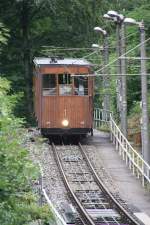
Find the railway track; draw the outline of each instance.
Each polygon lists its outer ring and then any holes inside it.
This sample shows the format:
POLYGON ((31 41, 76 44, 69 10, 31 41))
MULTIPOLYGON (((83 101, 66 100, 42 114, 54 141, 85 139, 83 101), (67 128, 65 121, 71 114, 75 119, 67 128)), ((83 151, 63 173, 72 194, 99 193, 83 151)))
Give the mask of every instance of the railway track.
POLYGON ((85 151, 83 146, 79 143, 78 145, 59 145, 55 146, 53 142, 51 146, 54 153, 55 159, 61 174, 62 178, 71 200, 76 207, 78 212, 80 216, 74 220, 74 224, 99 225, 139 225, 141 224, 134 220, 131 216, 117 201, 109 192, 99 178, 90 161, 85 151))

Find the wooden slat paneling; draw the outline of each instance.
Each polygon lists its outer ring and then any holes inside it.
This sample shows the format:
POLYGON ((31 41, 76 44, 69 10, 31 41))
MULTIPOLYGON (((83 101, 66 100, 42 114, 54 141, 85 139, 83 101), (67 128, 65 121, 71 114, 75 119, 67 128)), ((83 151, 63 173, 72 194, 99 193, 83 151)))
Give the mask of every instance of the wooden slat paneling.
POLYGON ((41 101, 42 103, 41 88, 41 78, 40 73, 39 75, 37 71, 36 70, 36 75, 34 75, 34 84, 33 82, 34 88, 33 86, 34 92, 34 103, 35 115, 38 122, 38 127, 41 127, 41 112, 42 108, 41 101))
POLYGON ((63 128, 62 122, 64 118, 65 119, 69 120, 69 128, 87 128, 91 127, 92 119, 89 98, 88 96, 80 97, 82 96, 45 96, 44 98, 43 96, 42 107, 42 127, 45 128, 63 128))
POLYGON ((76 74, 85 74, 83 73, 88 74, 89 72, 89 68, 87 67, 66 67, 68 66, 64 67, 66 66, 56 67, 56 66, 54 67, 50 66, 52 67, 44 66, 46 67, 41 67, 40 69, 40 73, 43 74, 57 74, 68 73, 73 74, 71 73, 76 74))
POLYGON ((86 74, 90 73, 91 69, 90 67, 80 66, 44 66, 45 67, 36 68, 35 71, 36 75, 34 84, 35 92, 35 112, 38 122, 38 128, 63 128, 62 124, 62 120, 66 118, 69 120, 69 128, 88 128, 92 127, 92 111, 93 105, 92 107, 93 102, 92 98, 93 94, 93 78, 89 77, 89 96, 42 96, 41 93, 42 84, 41 82, 42 78, 42 74, 59 74, 63 73, 82 74, 86 74))

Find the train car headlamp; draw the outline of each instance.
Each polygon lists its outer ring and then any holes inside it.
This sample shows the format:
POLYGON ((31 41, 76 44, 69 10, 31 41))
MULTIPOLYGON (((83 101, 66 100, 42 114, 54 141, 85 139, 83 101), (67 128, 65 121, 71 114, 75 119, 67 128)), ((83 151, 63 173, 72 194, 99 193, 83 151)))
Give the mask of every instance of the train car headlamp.
POLYGON ((65 119, 62 121, 62 125, 65 127, 67 127, 69 125, 69 121, 66 119, 65 119))

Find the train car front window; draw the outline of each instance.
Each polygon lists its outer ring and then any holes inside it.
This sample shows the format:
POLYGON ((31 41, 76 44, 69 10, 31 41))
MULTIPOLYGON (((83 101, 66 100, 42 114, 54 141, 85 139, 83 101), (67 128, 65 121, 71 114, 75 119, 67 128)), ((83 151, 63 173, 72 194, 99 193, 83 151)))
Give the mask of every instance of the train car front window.
POLYGON ((58 77, 59 91, 59 95, 63 95, 64 96, 68 95, 72 95, 72 79, 70 75, 71 74, 59 74, 58 77))
POLYGON ((44 74, 42 77, 42 86, 43 96, 52 96, 56 95, 56 75, 54 74, 44 74))
POLYGON ((84 76, 85 77, 81 76, 76 76, 74 79, 74 87, 75 95, 84 96, 84 95, 88 95, 88 77, 84 76))

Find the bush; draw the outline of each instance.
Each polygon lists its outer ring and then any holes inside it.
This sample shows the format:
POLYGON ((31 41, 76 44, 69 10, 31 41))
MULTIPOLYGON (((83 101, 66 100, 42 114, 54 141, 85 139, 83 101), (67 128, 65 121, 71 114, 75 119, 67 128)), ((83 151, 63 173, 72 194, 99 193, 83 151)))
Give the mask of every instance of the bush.
POLYGON ((0 224, 7 225, 19 225, 26 224, 32 221, 37 219, 41 219, 44 221, 48 221, 51 216, 50 211, 43 207, 39 207, 37 204, 37 198, 33 195, 31 185, 32 181, 35 180, 38 174, 38 170, 32 164, 28 157, 28 151, 23 147, 23 143, 25 138, 26 133, 23 127, 24 120, 14 117, 13 112, 14 107, 17 100, 17 96, 13 95, 12 96, 8 95, 10 88, 10 83, 5 79, 0 78, 0 197, 0 224))

